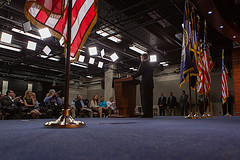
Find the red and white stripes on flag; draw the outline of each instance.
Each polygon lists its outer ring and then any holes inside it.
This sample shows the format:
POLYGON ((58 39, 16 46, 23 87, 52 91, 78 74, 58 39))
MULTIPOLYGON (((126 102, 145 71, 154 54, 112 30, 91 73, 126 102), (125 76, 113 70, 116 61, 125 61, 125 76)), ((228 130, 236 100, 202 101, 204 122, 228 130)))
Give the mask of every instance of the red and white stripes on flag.
POLYGON ((211 78, 211 71, 214 65, 210 55, 210 51, 207 39, 206 25, 206 21, 205 23, 204 34, 204 41, 203 46, 204 44, 203 51, 203 56, 202 60, 203 64, 204 82, 205 95, 210 92, 211 78))
POLYGON ((224 49, 222 52, 222 103, 224 104, 229 96, 228 83, 226 68, 224 64, 224 49))
POLYGON ((199 47, 200 55, 198 55, 198 66, 199 72, 197 78, 197 83, 196 81, 197 85, 197 92, 202 95, 203 93, 203 69, 202 58, 203 52, 202 43, 202 39, 200 39, 199 43, 199 47))
MULTIPOLYGON (((68 0, 27 0, 25 6, 25 10, 24 8, 25 15, 29 21, 37 27, 40 28, 48 27, 53 35, 60 39, 64 36, 65 43, 67 39, 67 24, 68 14, 67 16, 68 8, 68 0)), ((72 16, 71 39, 71 49, 70 56, 77 60, 80 53, 80 51, 93 27, 96 23, 97 19, 97 6, 98 0, 72 0, 72 16)), ((66 49, 66 44, 65 47, 66 49)))

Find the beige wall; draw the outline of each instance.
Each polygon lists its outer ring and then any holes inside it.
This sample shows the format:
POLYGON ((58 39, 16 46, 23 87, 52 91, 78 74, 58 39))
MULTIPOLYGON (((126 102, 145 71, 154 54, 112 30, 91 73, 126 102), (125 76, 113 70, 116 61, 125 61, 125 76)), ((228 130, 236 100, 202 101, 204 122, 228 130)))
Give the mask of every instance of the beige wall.
MULTIPOLYGON (((167 67, 156 77, 154 77, 154 95, 153 99, 154 103, 152 104, 156 105, 161 92, 163 92, 166 97, 168 97, 170 92, 172 91, 174 95, 177 99, 178 102, 183 89, 184 89, 189 96, 188 82, 184 83, 182 87, 183 88, 179 88, 179 80, 180 74, 174 73, 174 70, 180 66, 170 66, 172 67, 167 67)), ((213 103, 213 110, 215 115, 221 115, 222 111, 220 99, 221 95, 221 71, 216 71, 211 74, 212 79, 211 92, 211 99, 213 103)), ((102 89, 100 84, 98 85, 91 86, 82 90, 83 94, 83 98, 87 98, 91 100, 94 94, 98 94, 99 96, 104 95, 104 90, 102 89)), ((136 105, 139 106, 141 105, 140 94, 140 88, 138 85, 137 88, 136 105)), ((229 90, 233 95, 233 79, 229 77, 229 90)), ((195 93, 192 89, 192 101, 195 102, 195 93)), ((76 90, 72 90, 71 94, 75 94, 79 91, 81 92, 81 90, 76 90)), ((114 93, 114 88, 113 90, 113 95, 114 93)))

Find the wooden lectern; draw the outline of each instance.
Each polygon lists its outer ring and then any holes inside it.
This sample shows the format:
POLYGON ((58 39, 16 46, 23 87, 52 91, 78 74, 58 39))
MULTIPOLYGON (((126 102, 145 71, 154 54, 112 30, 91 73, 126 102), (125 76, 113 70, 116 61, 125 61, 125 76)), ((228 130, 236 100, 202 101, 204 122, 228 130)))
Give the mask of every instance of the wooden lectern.
POLYGON ((134 111, 136 104, 136 85, 139 84, 139 81, 134 79, 131 77, 127 78, 115 79, 114 81, 114 85, 116 101, 116 107, 118 111, 118 115, 113 115, 112 117, 126 118, 135 116, 134 115, 134 111))

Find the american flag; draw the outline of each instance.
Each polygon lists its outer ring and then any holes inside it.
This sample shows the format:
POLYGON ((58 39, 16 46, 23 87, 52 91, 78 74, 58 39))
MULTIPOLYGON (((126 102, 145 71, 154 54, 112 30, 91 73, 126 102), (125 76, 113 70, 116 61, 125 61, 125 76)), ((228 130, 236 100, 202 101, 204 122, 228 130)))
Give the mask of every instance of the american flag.
POLYGON ((226 68, 224 64, 224 50, 222 50, 222 103, 224 104, 229 96, 228 86, 228 82, 226 68))
POLYGON ((211 78, 211 71, 214 65, 210 55, 209 45, 208 44, 207 37, 206 24, 206 20, 205 22, 204 35, 203 52, 203 59, 202 57, 203 65, 204 79, 205 95, 210 92, 211 78))
MULTIPOLYGON (((37 27, 40 28, 48 27, 53 35, 59 39, 64 38, 66 44, 67 37, 67 33, 68 5, 68 0, 27 0, 25 6, 25 10, 24 8, 25 15, 29 21, 37 27)), ((72 0, 72 17, 71 40, 71 47, 70 56, 73 58, 78 59, 80 51, 97 20, 97 8, 98 0, 72 0)))
POLYGON ((202 44, 202 40, 201 38, 199 44, 199 48, 200 54, 198 56, 198 66, 199 72, 197 78, 197 92, 202 95, 203 93, 203 70, 202 57, 203 53, 202 44))

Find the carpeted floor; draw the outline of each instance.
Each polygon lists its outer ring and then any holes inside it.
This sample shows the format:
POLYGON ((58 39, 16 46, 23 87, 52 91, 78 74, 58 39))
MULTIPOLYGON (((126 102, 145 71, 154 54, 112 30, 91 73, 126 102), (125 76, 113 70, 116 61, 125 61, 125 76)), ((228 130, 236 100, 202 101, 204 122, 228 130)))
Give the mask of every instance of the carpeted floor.
POLYGON ((43 123, 49 120, 44 119, 34 120, 0 120, 0 160, 36 160, 34 159, 45 160, 69 159, 78 160, 140 160, 161 160, 175 159, 192 160, 208 160, 212 159, 220 160, 224 159, 229 160, 240 160, 240 117, 220 117, 209 119, 186 120, 181 117, 155 117, 152 119, 146 119, 134 118, 124 119, 102 118, 104 119, 94 118, 90 119, 86 118, 80 119, 87 123, 87 127, 75 129, 61 129, 47 128, 43 127, 43 123))

